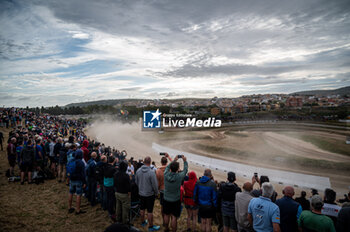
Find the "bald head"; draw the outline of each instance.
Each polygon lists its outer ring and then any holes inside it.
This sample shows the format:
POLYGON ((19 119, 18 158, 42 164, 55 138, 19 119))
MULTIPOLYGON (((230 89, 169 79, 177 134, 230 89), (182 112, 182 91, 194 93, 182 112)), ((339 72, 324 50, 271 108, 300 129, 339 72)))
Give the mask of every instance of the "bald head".
POLYGON ((91 155, 91 156, 94 160, 97 156, 97 153, 96 152, 92 152, 91 155))
POLYGON ((244 182, 243 188, 245 191, 250 192, 252 191, 253 187, 253 186, 250 182, 246 182, 245 184, 244 182))
POLYGON ((107 157, 104 155, 101 156, 101 161, 105 163, 107 162, 107 157))
POLYGON ((291 186, 287 186, 283 189, 283 193, 285 196, 292 197, 294 196, 294 188, 291 186))

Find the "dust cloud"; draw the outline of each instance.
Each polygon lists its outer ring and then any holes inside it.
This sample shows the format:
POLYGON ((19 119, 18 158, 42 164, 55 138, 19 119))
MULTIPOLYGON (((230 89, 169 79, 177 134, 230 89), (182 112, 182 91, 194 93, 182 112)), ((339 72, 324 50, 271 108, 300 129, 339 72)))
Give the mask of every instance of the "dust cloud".
POLYGON ((142 158, 146 156, 152 156, 156 154, 152 149, 152 141, 156 139, 153 132, 145 132, 141 130, 141 123, 137 122, 128 123, 124 123, 113 119, 109 116, 101 116, 92 122, 85 130, 85 132, 90 139, 94 139, 99 142, 118 150, 126 150, 129 158, 133 157, 137 159, 142 158))

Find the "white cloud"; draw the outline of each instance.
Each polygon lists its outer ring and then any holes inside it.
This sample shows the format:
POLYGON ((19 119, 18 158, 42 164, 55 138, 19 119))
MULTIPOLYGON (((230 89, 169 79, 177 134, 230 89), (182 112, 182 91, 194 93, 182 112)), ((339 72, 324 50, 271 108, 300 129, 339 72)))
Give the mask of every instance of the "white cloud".
POLYGON ((162 96, 166 97, 187 96, 210 97, 214 95, 221 96, 235 96, 255 91, 266 92, 279 90, 285 92, 300 85, 313 87, 327 85, 333 87, 332 81, 340 86, 349 83, 343 81, 344 77, 336 76, 350 71, 346 60, 350 52, 349 42, 350 13, 348 4, 344 1, 331 2, 303 1, 283 2, 272 0, 262 2, 242 1, 222 1, 220 5, 209 1, 151 1, 147 2, 129 1, 122 4, 112 1, 101 2, 81 0, 61 1, 39 1, 31 2, 1 2, 0 22, 1 31, 0 40, 0 98, 14 105, 19 98, 21 104, 36 105, 65 104, 75 101, 108 98, 118 98, 132 96, 143 97, 162 96))

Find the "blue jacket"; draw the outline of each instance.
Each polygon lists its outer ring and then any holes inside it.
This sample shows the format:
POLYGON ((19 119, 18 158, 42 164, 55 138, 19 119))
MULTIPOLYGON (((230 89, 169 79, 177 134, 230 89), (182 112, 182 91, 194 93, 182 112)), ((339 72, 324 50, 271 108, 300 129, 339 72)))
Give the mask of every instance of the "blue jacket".
POLYGON ((85 166, 85 165, 82 160, 83 156, 83 153, 79 151, 81 151, 82 150, 77 150, 75 157, 76 164, 76 168, 74 174, 75 175, 72 175, 70 179, 73 181, 82 181, 83 184, 86 184, 85 166))
POLYGON ((276 202, 280 210, 280 223, 281 231, 285 231, 287 232, 292 231, 297 231, 298 227, 297 220, 299 217, 302 211, 301 205, 292 199, 292 198, 285 196, 280 199, 279 198, 276 202))
POLYGON ((196 183, 193 196, 195 201, 196 202, 200 205, 205 206, 212 206, 217 207, 217 199, 216 184, 212 181, 211 181, 209 177, 205 176, 204 176, 196 183))

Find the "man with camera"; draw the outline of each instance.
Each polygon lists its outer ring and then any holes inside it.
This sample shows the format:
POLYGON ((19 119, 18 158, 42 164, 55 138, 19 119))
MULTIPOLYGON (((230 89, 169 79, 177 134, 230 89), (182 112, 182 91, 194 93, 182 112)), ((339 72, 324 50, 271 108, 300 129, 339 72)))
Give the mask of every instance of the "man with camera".
POLYGON ((188 165, 186 157, 182 155, 179 155, 175 157, 174 161, 169 164, 166 168, 164 174, 164 200, 163 204, 164 220, 165 231, 169 231, 168 225, 171 217, 171 223, 172 231, 175 232, 177 229, 177 220, 180 216, 181 212, 181 203, 180 194, 181 196, 180 189, 181 185, 187 173, 188 169, 188 165), (180 158, 184 161, 184 166, 183 171, 179 172, 179 162, 176 161, 180 158))
POLYGON ((161 161, 161 165, 163 165, 156 170, 156 174, 158 185, 158 189, 160 193, 160 200, 161 210, 163 221, 164 224, 163 202, 164 202, 164 173, 168 163, 168 158, 170 162, 172 162, 172 158, 167 154, 169 153, 160 153, 160 156, 162 156, 161 161))

